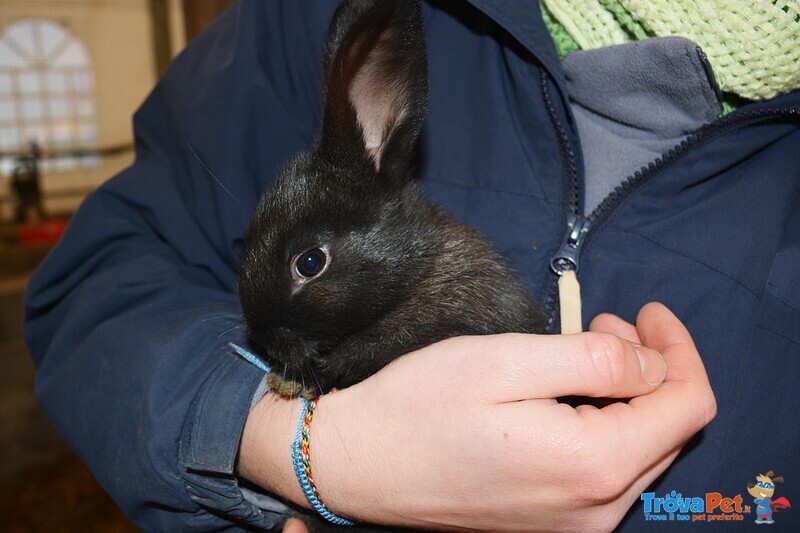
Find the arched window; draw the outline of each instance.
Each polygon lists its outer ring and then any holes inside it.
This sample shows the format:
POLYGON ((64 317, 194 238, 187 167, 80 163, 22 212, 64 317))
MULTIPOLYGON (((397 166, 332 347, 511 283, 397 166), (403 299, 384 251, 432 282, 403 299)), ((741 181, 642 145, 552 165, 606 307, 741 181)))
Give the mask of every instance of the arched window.
MULTIPOLYGON (((97 131, 93 73, 91 60, 83 44, 64 27, 45 19, 22 19, 4 28, 0 34, 0 153, 26 151, 34 140, 44 153, 58 154, 77 149, 97 147, 97 131)), ((66 170, 84 166, 96 166, 100 160, 95 156, 75 156, 48 158, 42 164, 43 170, 66 170)), ((7 176, 12 172, 14 159, 4 158, 0 163, 0 173, 7 176)))

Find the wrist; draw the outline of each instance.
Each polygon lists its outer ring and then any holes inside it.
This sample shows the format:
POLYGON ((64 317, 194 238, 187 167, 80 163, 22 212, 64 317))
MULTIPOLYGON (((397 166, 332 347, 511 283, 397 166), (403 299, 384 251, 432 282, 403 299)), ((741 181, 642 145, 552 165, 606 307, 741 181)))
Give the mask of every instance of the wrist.
POLYGON ((397 486, 404 470, 392 454, 398 447, 403 448, 410 438, 396 431, 399 425, 385 422, 392 419, 391 408, 374 408, 380 396, 373 388, 368 395, 363 394, 363 384, 321 397, 315 413, 310 438, 310 454, 313 471, 320 497, 330 511, 338 515, 357 521, 377 524, 409 526, 418 525, 404 510, 413 511, 408 499, 415 496, 397 486))
POLYGON ((299 485, 292 465, 291 450, 297 422, 301 407, 300 402, 283 398, 273 393, 267 393, 253 408, 246 419, 239 450, 237 469, 240 476, 289 502, 308 508, 308 503, 299 485))
MULTIPOLYGON (((343 517, 365 522, 413 525, 408 516, 394 508, 406 506, 389 504, 399 502, 391 459, 384 457, 392 443, 399 440, 361 409, 351 388, 321 398, 316 410, 310 432, 310 461, 320 498, 331 512, 343 517)), ((240 476, 285 500, 308 509, 310 505, 300 486, 292 461, 292 449, 302 405, 295 399, 286 399, 269 392, 252 410, 246 420, 239 451, 238 472, 240 476)))
POLYGON ((359 414, 342 406, 348 403, 349 390, 332 395, 327 395, 321 398, 318 405, 311 430, 310 443, 310 460, 320 497, 331 512, 348 517, 358 517, 363 520, 376 517, 367 517, 363 512, 364 504, 369 505, 365 500, 363 491, 373 489, 364 477, 365 463, 369 458, 361 448, 364 436, 359 432, 363 429, 354 420, 359 414), (336 415, 340 412, 348 413, 344 418, 336 415))

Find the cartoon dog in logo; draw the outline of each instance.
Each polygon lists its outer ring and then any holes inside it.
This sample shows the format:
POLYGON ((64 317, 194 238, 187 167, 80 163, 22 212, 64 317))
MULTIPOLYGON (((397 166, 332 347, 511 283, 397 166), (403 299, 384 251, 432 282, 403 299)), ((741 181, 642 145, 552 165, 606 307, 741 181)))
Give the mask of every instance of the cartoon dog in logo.
POLYGON ((757 483, 748 483, 747 485, 749 494, 754 497, 754 501, 756 505, 756 524, 773 524, 772 512, 782 509, 791 508, 790 503, 785 497, 782 497, 772 500, 776 483, 781 483, 784 481, 783 477, 774 477, 773 471, 769 471, 765 474, 761 474, 756 477, 757 483))

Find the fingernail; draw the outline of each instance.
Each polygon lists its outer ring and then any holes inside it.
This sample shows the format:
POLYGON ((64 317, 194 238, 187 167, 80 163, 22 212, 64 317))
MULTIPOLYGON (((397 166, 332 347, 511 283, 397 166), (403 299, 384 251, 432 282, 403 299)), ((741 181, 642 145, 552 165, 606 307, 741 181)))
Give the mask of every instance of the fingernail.
POLYGON ((662 382, 666 374, 666 364, 661 354, 656 351, 637 344, 632 345, 638 357, 643 378, 651 385, 656 385, 662 382))

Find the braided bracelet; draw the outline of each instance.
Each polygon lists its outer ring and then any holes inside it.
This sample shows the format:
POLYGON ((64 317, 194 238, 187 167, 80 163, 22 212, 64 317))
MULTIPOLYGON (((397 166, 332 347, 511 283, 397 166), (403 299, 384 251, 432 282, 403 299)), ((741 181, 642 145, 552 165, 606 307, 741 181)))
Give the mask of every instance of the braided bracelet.
POLYGON ((302 405, 294 442, 292 446, 292 459, 296 475, 302 489, 311 507, 321 516, 332 523, 344 526, 354 526, 353 522, 338 516, 330 512, 320 499, 317 488, 312 475, 310 461, 310 448, 309 441, 310 427, 314 412, 320 397, 310 400, 300 399, 302 405))

